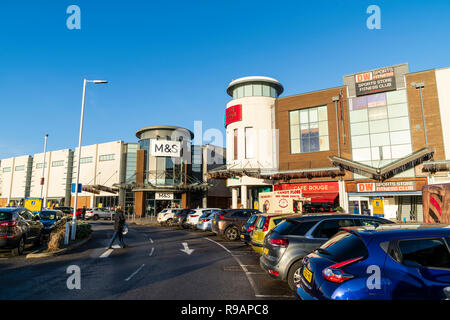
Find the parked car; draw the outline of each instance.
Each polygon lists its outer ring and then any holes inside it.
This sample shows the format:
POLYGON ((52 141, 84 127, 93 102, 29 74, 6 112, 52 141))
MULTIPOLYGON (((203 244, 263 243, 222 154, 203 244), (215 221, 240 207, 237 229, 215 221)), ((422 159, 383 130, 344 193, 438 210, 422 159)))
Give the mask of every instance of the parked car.
POLYGON ((217 234, 223 237, 229 241, 233 241, 240 238, 240 231, 242 227, 248 220, 251 216, 257 214, 261 214, 261 212, 257 210, 253 209, 227 209, 216 213, 212 222, 212 231, 217 234))
POLYGON ((33 215, 30 210, 23 208, 0 208, 0 249, 4 250, 5 249, 11 250, 14 255, 21 255, 25 247, 25 244, 32 243, 36 245, 42 244, 43 238, 43 233, 44 225, 39 220, 39 215, 33 215))
POLYGON ((251 236, 257 220, 259 215, 252 215, 242 227, 241 230, 240 238, 244 243, 248 245, 249 244, 251 240, 251 236))
POLYGON ((163 224, 172 225, 172 223, 174 219, 176 214, 181 211, 181 209, 173 208, 166 208, 159 212, 157 216, 157 222, 163 225, 163 224))
POLYGON ((258 216, 253 231, 252 231, 250 244, 251 244, 253 250, 261 255, 263 250, 264 240, 267 233, 275 227, 281 222, 289 218, 293 219, 294 218, 299 217, 299 215, 289 214, 284 214, 266 213, 258 216))
POLYGON ((297 292, 298 296, 303 299, 363 300, 376 299, 391 300, 400 299, 441 300, 450 298, 450 225, 403 225, 371 227, 360 227, 346 228, 327 241, 319 248, 304 258, 301 269, 297 292))
POLYGON ((209 215, 210 214, 212 210, 221 210, 217 208, 205 208, 203 209, 194 209, 191 211, 189 213, 187 217, 186 222, 191 228, 196 228, 198 222, 201 216, 206 213, 207 214, 209 215))
MULTIPOLYGON (((63 212, 63 213, 67 215, 68 214, 69 214, 73 213, 73 209, 72 207, 62 206, 57 206, 59 207, 55 207, 54 210, 59 210, 63 212)), ((52 210, 51 208, 50 210, 52 210)))
POLYGON ((311 215, 306 215, 293 219, 288 219, 273 229, 265 238, 263 246, 263 253, 260 259, 260 265, 271 277, 287 281, 289 286, 292 290, 296 289, 295 285, 299 280, 299 273, 302 265, 301 260, 308 254, 321 245, 338 232, 341 227, 370 225, 377 226, 381 224, 392 224, 392 221, 385 219, 371 216, 344 214, 315 214, 311 215))
POLYGON ((210 211, 212 212, 206 213, 205 213, 200 217, 198 222, 197 225, 197 229, 205 231, 211 231, 211 227, 212 219, 214 219, 214 216, 216 213, 221 211, 221 209, 214 210, 214 209, 210 211))
POLYGON ((47 210, 42 210, 39 214, 40 221, 43 225, 44 227, 44 232, 50 232, 53 228, 56 222, 61 219, 64 215, 63 211, 57 210, 53 210, 45 209, 47 210))
POLYGON ((186 224, 187 216, 192 210, 193 209, 182 209, 176 213, 173 220, 172 225, 186 229, 188 228, 188 225, 186 224))
POLYGON ((90 209, 86 209, 85 219, 90 219, 97 220, 101 218, 107 220, 113 220, 115 212, 106 208, 101 208, 95 207, 97 208, 90 209))

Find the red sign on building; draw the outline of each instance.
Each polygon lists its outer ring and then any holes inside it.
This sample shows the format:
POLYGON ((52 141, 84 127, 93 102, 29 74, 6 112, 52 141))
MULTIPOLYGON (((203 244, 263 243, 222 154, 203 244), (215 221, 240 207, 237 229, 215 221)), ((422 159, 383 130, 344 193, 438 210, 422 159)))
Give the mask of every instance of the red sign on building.
POLYGON ((242 105, 235 105, 226 109, 226 113, 225 118, 226 116, 225 123, 227 125, 237 121, 241 121, 242 119, 242 105))
POLYGON ((338 182, 316 182, 314 183, 299 183, 283 184, 275 185, 274 188, 275 191, 282 190, 299 190, 304 197, 311 198, 311 202, 334 202, 339 194, 339 186, 338 182))

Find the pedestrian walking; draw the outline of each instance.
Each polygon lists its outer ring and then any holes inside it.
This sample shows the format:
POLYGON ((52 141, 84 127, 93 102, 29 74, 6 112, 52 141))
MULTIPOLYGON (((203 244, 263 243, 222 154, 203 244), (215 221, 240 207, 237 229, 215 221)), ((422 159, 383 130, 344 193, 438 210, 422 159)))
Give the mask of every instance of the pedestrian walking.
POLYGON ((122 248, 124 248, 128 246, 124 243, 123 236, 123 230, 126 219, 121 205, 118 205, 116 209, 114 217, 114 233, 109 244, 108 248, 111 249, 113 244, 117 237, 119 239, 119 243, 122 248))

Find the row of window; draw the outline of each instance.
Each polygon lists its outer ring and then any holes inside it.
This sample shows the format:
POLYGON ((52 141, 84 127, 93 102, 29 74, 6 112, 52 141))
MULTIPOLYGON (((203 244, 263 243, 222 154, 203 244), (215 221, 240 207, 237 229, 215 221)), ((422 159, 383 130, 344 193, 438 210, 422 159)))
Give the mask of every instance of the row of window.
POLYGON ((238 99, 244 97, 261 96, 277 98, 278 97, 276 89, 268 85, 264 84, 246 84, 248 85, 243 85, 236 87, 233 91, 233 99, 238 99))
MULTIPOLYGON (((255 152, 256 136, 255 129, 252 127, 245 127, 244 129, 245 145, 245 159, 251 159, 255 158, 255 152)), ((234 129, 233 134, 233 160, 238 160, 239 156, 239 147, 238 149, 239 144, 238 141, 239 131, 238 129, 234 129)))
POLYGON ((292 111, 289 112, 291 154, 305 153, 323 151, 329 151, 329 140, 327 106, 316 107, 292 111))

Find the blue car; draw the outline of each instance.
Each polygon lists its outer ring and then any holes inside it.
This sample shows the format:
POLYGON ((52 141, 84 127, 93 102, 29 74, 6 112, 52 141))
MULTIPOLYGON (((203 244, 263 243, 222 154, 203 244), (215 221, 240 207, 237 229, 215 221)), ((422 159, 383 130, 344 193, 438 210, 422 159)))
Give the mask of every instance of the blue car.
POLYGON ((48 232, 52 230, 54 226, 55 223, 63 217, 63 212, 58 210, 42 210, 39 214, 40 221, 44 226, 44 231, 48 232))
POLYGON ((305 300, 360 300, 431 299, 435 300, 450 299, 450 225, 409 225, 381 225, 377 227, 353 227, 345 228, 303 259, 300 275, 300 280, 296 283, 297 289, 296 293, 298 298, 305 300))

